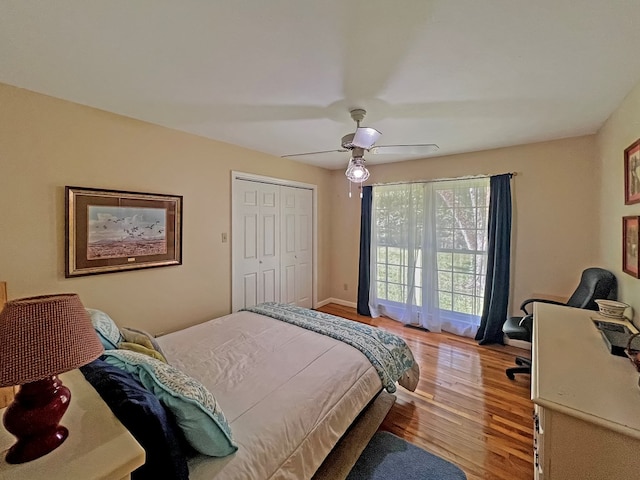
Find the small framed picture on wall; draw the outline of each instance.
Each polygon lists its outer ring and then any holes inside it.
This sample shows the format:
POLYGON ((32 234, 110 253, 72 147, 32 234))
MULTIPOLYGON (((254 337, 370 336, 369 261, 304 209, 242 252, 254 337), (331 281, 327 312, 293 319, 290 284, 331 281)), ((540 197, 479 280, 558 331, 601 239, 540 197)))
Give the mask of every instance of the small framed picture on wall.
POLYGON ((639 139, 624 150, 625 187, 625 205, 640 203, 640 139, 639 139))
POLYGON ((640 278, 640 259, 638 250, 639 242, 639 236, 640 216, 625 216, 623 219, 623 271, 636 278, 640 278))

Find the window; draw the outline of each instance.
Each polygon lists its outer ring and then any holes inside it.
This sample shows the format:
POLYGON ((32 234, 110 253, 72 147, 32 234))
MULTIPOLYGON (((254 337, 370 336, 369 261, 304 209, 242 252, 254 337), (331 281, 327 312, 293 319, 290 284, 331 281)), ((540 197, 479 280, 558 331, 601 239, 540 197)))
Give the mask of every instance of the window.
POLYGON ((441 318, 444 325, 456 322, 477 327, 482 312, 486 270, 489 191, 489 178, 396 185, 378 186, 373 188, 372 257, 372 276, 375 300, 383 309, 385 314, 398 319, 407 319, 407 315, 399 313, 408 307, 412 309, 409 316, 420 324, 421 314, 441 318))

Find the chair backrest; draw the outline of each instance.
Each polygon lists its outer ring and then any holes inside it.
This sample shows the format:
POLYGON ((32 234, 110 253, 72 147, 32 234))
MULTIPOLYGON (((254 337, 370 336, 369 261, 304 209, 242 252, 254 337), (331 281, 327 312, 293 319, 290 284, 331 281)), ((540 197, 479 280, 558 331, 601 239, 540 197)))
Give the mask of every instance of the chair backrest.
POLYGON ((567 302, 568 306, 585 309, 594 310, 598 310, 598 306, 595 302, 596 299, 602 299, 617 300, 617 283, 616 278, 610 271, 600 268, 593 267, 584 270, 581 277, 580 283, 575 291, 567 302))

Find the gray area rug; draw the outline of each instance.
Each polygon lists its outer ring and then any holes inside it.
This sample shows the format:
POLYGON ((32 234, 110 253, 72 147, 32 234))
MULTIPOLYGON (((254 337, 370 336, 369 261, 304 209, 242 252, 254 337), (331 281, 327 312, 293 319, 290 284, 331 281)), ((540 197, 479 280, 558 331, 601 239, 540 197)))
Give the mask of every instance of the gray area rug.
POLYGON ((460 468, 447 461, 420 448, 388 432, 380 431, 375 434, 365 449, 348 476, 346 480, 466 480, 466 476, 460 468))

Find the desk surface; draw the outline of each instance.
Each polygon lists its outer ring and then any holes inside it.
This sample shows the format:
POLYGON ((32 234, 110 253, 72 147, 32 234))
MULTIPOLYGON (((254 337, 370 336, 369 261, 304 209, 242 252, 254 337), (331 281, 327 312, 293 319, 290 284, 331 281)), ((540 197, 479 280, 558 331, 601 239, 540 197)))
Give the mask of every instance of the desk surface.
MULTIPOLYGON (((78 478, 83 480, 128 478, 129 473, 144 464, 144 450, 115 417, 97 393, 77 369, 60 375, 60 379, 71 391, 71 403, 61 422, 69 431, 69 436, 61 446, 49 454, 28 463, 13 465, 8 464, 4 459, 6 452, 16 439, 0 425, 0 476, 3 480, 16 479, 30 479, 65 480, 78 478)), ((3 408, 0 413, 5 413, 3 408)))
POLYGON ((611 320, 599 316, 597 312, 536 302, 534 309, 532 400, 537 404, 636 438, 640 438, 640 390, 638 386, 639 374, 628 358, 610 354, 599 331, 591 319, 611 320))

